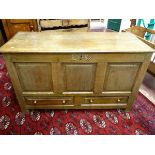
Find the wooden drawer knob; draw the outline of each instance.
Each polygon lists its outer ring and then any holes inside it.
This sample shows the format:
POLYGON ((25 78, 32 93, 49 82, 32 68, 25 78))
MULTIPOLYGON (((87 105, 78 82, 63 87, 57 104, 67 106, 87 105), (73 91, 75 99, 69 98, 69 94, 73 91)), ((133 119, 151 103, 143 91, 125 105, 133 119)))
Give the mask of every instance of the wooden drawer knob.
POLYGON ((89 102, 92 103, 93 103, 93 99, 90 99, 89 102))
POLYGON ((120 102, 121 100, 120 101, 119 97, 117 101, 120 102))
POLYGON ((32 103, 36 104, 38 102, 36 100, 32 103))
POLYGON ((30 31, 34 31, 34 26, 30 25, 30 31))
POLYGON ((63 100, 62 103, 65 104, 66 102, 66 100, 63 100))

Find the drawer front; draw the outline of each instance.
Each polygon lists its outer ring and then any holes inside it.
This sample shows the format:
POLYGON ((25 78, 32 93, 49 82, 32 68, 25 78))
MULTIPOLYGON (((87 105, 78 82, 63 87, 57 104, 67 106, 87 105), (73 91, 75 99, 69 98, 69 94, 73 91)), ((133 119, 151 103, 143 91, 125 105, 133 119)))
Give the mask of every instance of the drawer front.
POLYGON ((69 26, 69 20, 68 19, 64 19, 63 21, 62 19, 62 26, 69 26))
POLYGON ((28 105, 73 105, 73 97, 51 97, 53 98, 49 97, 25 97, 26 103, 28 105))
POLYGON ((62 26, 62 20, 40 20, 40 26, 43 28, 49 28, 58 27, 62 26))
POLYGON ((64 19, 66 20, 62 20, 63 26, 73 26, 77 25, 77 26, 81 25, 85 25, 88 24, 88 20, 84 19, 79 19, 81 20, 77 19, 68 20, 70 19, 64 19))
POLYGON ((127 104, 128 100, 128 97, 84 97, 83 99, 83 103, 86 104, 127 104))
POLYGON ((77 19, 72 19, 74 20, 69 20, 69 24, 70 26, 73 25, 84 25, 88 24, 88 20, 86 19, 79 19, 81 20, 77 19))

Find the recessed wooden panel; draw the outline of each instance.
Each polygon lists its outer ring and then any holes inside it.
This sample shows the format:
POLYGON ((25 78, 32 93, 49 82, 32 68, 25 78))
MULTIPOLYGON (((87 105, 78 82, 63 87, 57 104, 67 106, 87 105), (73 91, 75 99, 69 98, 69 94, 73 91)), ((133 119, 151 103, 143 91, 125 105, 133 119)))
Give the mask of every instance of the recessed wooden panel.
POLYGON ((52 89, 52 81, 51 68, 51 64, 49 63, 15 63, 15 67, 17 68, 17 73, 22 87, 23 91, 51 91, 52 89))
POLYGON ((111 63, 113 64, 109 64, 107 68, 105 81, 104 84, 104 91, 131 91, 139 68, 140 63, 111 63))
POLYGON ((14 34, 20 31, 31 31, 30 28, 30 23, 21 23, 17 24, 12 24, 12 30, 14 34))
POLYGON ((95 76, 96 72, 96 65, 95 63, 93 64, 65 64, 63 65, 64 73, 63 79, 64 81, 64 91, 82 91, 80 92, 89 91, 93 91, 94 85, 95 76))

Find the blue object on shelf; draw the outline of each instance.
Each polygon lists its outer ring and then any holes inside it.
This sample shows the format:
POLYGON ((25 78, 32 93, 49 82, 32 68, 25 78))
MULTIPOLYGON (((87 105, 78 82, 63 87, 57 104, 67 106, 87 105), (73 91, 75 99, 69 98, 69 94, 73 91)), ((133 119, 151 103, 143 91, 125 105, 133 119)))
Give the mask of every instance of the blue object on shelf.
MULTIPOLYGON (((138 19, 137 26, 141 26, 142 23, 144 25, 142 26, 148 29, 153 29, 155 24, 155 19, 150 19, 150 23, 149 21, 147 28, 145 25, 144 19, 138 19)), ((145 39, 148 40, 149 40, 151 35, 150 34, 149 32, 146 32, 145 39)))
MULTIPOLYGON (((149 23, 147 28, 149 29, 153 29, 155 24, 155 19, 150 19, 150 23, 149 23)), ((150 40, 150 37, 151 35, 148 31, 145 36, 146 41, 147 40, 150 40)))

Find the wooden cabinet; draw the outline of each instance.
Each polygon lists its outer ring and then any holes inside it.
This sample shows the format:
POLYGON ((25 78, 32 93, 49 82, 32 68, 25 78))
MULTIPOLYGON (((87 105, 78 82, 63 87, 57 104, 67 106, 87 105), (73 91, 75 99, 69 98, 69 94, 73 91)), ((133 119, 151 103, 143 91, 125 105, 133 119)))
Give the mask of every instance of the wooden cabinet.
POLYGON ((51 28, 66 27, 77 26, 81 26, 88 25, 89 24, 89 20, 87 19, 54 19, 56 20, 52 19, 39 19, 39 24, 41 27, 42 28, 49 28, 53 29, 51 28))
POLYGON ((0 46, 1 46, 5 43, 2 33, 1 28, 0 30, 0 46))
POLYGON ((87 19, 39 19, 38 22, 39 23, 39 27, 40 31, 51 30, 53 32, 58 32, 56 31, 63 32, 71 32, 69 31, 75 32, 73 31, 87 32, 89 29, 89 20, 87 19))
POLYGON ((89 21, 87 20, 89 19, 65 19, 67 20, 62 20, 62 25, 65 26, 73 26, 78 25, 76 26, 83 25, 87 25, 89 21))
POLYGON ((108 109, 113 108, 117 109, 121 108, 129 111, 135 98, 137 92, 142 81, 150 60, 153 50, 132 35, 127 33, 101 33, 95 32, 53 33, 35 32, 33 33, 19 33, 11 40, 3 46, 0 50, 3 54, 8 68, 19 103, 23 111, 30 109, 101 109, 105 108, 108 109))
POLYGON ((37 25, 37 21, 32 19, 3 19, 2 21, 6 35, 8 40, 18 32, 23 31, 36 31, 38 30, 37 25))

